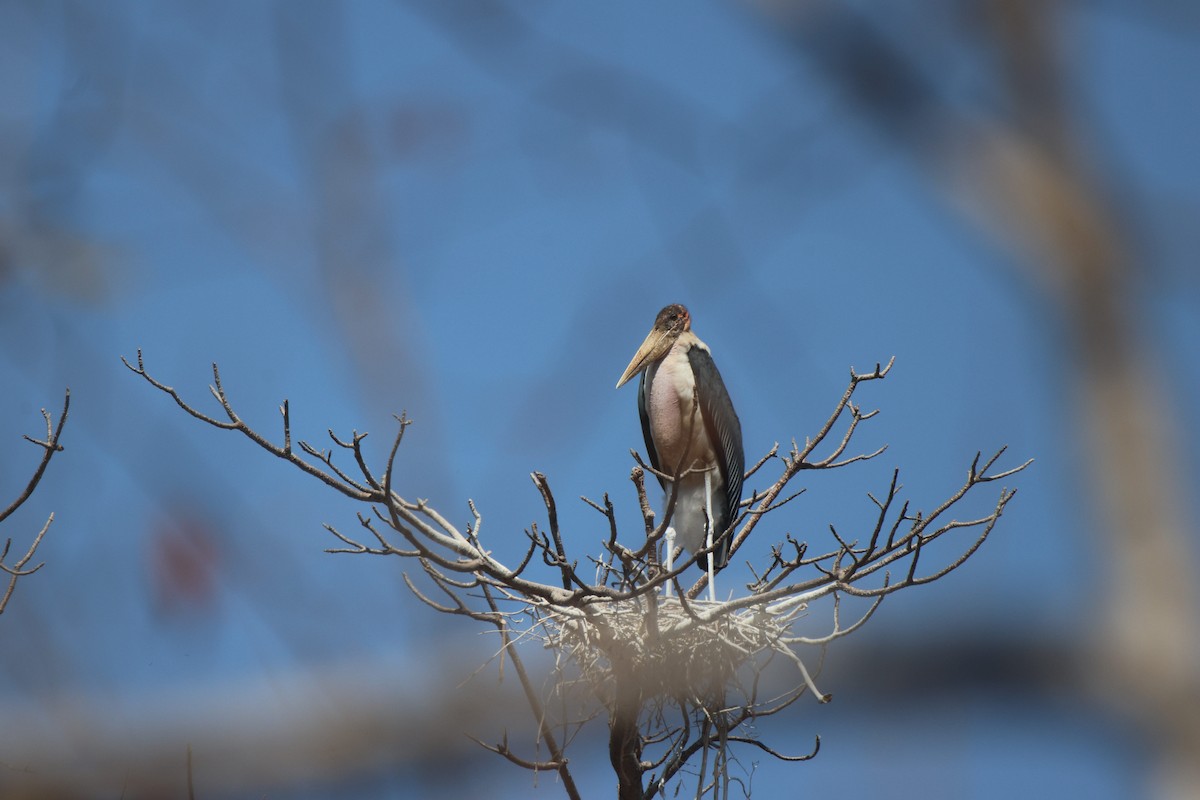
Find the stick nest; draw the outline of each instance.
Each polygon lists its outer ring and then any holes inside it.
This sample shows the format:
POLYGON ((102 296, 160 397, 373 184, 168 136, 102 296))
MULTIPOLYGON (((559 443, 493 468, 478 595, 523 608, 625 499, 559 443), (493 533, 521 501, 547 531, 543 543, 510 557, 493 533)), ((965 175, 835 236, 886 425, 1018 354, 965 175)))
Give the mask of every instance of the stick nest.
POLYGON ((746 663, 779 653, 795 659, 785 641, 796 612, 777 616, 758 608, 745 608, 712 615, 713 606, 693 600, 685 610, 677 598, 657 599, 657 611, 650 613, 646 597, 633 600, 596 604, 585 609, 544 607, 535 627, 546 647, 564 655, 579 669, 582 678, 602 697, 608 696, 614 677, 636 681, 645 696, 690 697, 718 693, 746 663))

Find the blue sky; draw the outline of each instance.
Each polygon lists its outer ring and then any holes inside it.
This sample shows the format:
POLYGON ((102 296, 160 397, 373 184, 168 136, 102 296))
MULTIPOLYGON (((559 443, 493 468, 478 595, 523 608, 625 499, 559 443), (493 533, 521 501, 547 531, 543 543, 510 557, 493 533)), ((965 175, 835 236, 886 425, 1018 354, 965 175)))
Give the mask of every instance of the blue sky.
MULTIPOLYGON (((473 497, 498 554, 516 555, 524 526, 543 517, 529 472, 548 474, 573 548, 595 547, 604 521, 573 497, 611 493, 623 524, 637 529, 628 450, 642 447, 633 389, 611 388, 662 305, 683 301, 715 355, 742 418, 748 458, 815 431, 842 391, 849 371, 897 356, 892 376, 863 390, 863 403, 883 410, 863 433, 863 449, 891 445, 877 464, 810 478, 808 495, 755 544, 763 553, 787 531, 815 539, 829 522, 861 524, 892 468, 900 465, 908 496, 928 508, 958 486, 975 451, 1009 446, 1008 466, 1036 457, 997 533, 961 572, 890 600, 860 635, 864 644, 982 636, 1003 643, 1081 635, 1104 581, 1093 543, 1063 328, 1014 249, 970 221, 904 148, 884 139, 753 4, 500 5, 521 23, 458 21, 434 3, 170 5, 15 4, 0 11, 0 129, 0 364, 4 449, 0 488, 18 486, 36 454, 18 436, 39 431, 38 411, 73 390, 66 445, 32 503, 1 532, 18 540, 52 509, 57 519, 39 554, 47 568, 22 583, 0 625, 12 647, 0 660, 0 703, 27 703, 54 730, 54 698, 112 695, 135 720, 148 692, 273 679, 309 665, 419 660, 429 636, 473 643, 478 631, 424 610, 404 591, 395 562, 324 554, 323 521, 353 528, 353 507, 232 436, 200 426, 119 364, 141 347, 153 374, 202 404, 214 360, 237 407, 263 431, 278 431, 277 404, 288 397, 296 434, 318 442, 326 431, 370 430, 376 459, 391 438, 393 412, 413 416, 396 475, 405 496, 426 497, 460 523, 473 497), (189 519, 213 541, 212 592, 191 603, 156 590, 155 553, 189 519)), ((1163 5, 1140 14, 1118 3, 1068 4, 1060 17, 1064 67, 1084 152, 1118 192, 1145 264, 1132 301, 1153 367, 1162 373, 1186 486, 1195 485, 1200 378, 1200 289, 1194 264, 1200 118, 1190 94, 1200 61, 1195 14, 1163 5)), ((1015 698, 1004 690, 901 698, 882 711, 836 687, 831 706, 801 705, 784 725, 801 750, 819 732, 823 752, 806 765, 762 765, 754 788, 775 797, 782 786, 918 797, 1135 796, 1147 759, 1133 732, 1080 696, 1015 698)), ((988 54, 957 38, 952 3, 902 3, 870 13, 954 103, 981 114, 997 106, 988 54)), ((428 796, 429 786, 407 790, 403 769, 367 781, 360 796, 428 796)), ((527 796, 529 776, 498 761, 480 761, 512 797, 527 796)), ((602 748, 588 774, 608 781, 602 748)), ((294 786, 270 796, 321 796, 294 786)), ((378 691, 404 683, 388 674, 378 691)))

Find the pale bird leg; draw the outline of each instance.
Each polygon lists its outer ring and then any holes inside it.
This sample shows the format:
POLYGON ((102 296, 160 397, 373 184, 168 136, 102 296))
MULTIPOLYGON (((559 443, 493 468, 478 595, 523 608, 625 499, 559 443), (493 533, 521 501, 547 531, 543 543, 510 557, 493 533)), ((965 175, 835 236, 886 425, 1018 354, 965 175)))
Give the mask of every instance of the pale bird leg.
MULTIPOLYGON (((668 527, 664 536, 666 552, 666 569, 668 573, 673 570, 674 548, 676 533, 674 527, 668 527)), ((672 581, 668 581, 664 587, 664 597, 668 598, 672 597, 672 581)))
POLYGON ((705 471, 705 494, 707 519, 706 530, 706 547, 709 551, 707 557, 707 564, 709 584, 709 600, 716 603, 715 577, 713 545, 713 522, 711 469, 705 471))

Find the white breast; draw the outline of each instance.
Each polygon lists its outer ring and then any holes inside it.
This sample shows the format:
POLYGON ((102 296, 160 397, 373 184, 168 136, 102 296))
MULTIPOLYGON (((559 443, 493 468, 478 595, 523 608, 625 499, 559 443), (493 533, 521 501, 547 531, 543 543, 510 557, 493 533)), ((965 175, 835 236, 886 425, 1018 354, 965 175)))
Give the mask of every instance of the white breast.
POLYGON ((714 495, 723 492, 724 483, 717 468, 716 450, 709 438, 695 401, 695 380, 688 354, 689 347, 702 345, 686 333, 676 343, 666 357, 648 367, 644 387, 646 407, 659 468, 664 473, 682 475, 674 485, 677 495, 671 523, 677 532, 679 544, 692 552, 704 547, 707 524, 704 471, 708 469, 714 495))
POLYGON ((665 357, 648 368, 644 391, 651 432, 662 472, 672 473, 694 467, 705 468, 716 464, 716 456, 695 403, 695 382, 687 352, 692 343, 680 338, 665 357), (683 464, 685 454, 689 463, 683 464))

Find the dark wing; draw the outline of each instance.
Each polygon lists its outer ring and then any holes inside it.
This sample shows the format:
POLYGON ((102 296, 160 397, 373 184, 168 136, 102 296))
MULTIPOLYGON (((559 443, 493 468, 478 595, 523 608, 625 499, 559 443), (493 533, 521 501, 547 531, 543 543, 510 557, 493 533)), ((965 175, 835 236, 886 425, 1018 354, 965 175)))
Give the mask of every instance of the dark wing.
MULTIPOLYGON (((648 456, 652 467, 661 473, 662 471, 652 437, 646 405, 646 374, 648 370, 643 370, 641 374, 638 389, 638 409, 648 456)), ((666 490, 666 482, 663 478, 657 477, 664 491, 666 490)))
MULTIPOLYGON (((725 486, 724 504, 715 513, 717 525, 716 534, 721 534, 734 520, 741 500, 743 477, 745 470, 743 446, 740 422, 723 381, 710 353, 706 348, 694 346, 687 351, 697 388, 701 416, 707 433, 717 452, 719 470, 725 486)), ((714 558, 714 566, 723 567, 727 560, 730 537, 725 537, 714 558)))

